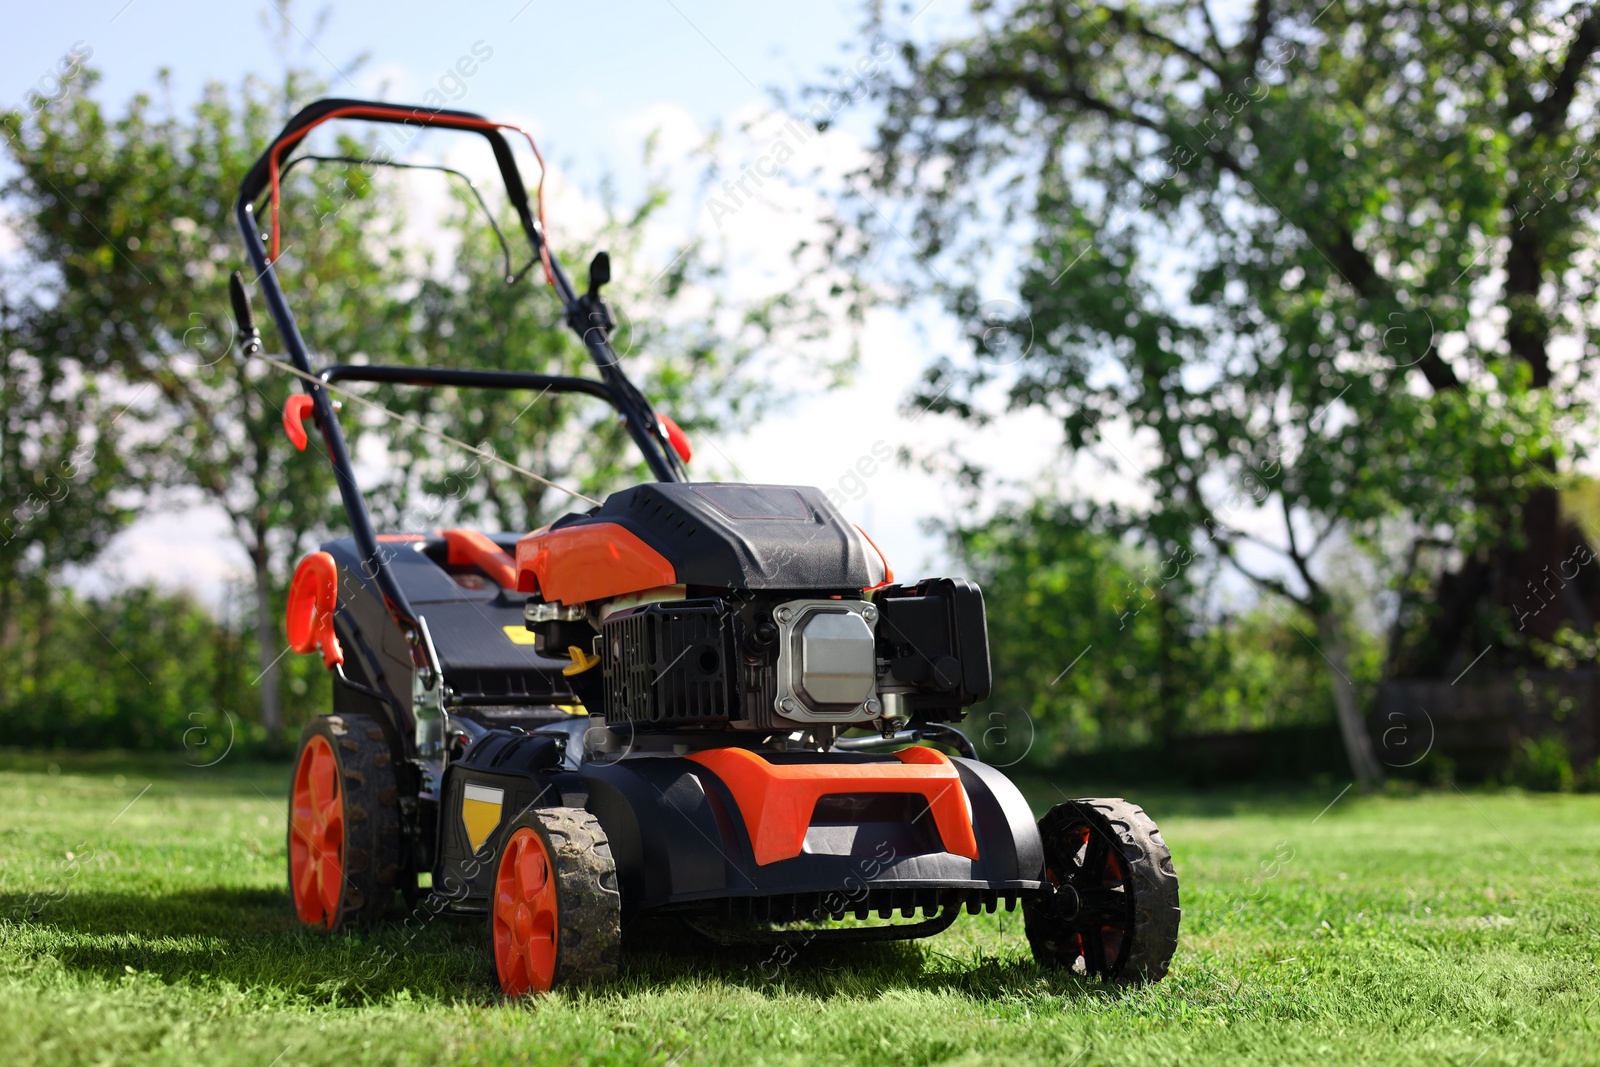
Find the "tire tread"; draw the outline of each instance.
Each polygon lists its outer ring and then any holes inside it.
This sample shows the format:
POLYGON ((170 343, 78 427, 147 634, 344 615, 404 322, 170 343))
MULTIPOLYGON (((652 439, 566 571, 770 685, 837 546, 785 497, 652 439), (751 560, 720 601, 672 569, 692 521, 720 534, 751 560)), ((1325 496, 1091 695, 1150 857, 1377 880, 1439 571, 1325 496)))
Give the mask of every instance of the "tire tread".
MULTIPOLYGON (((1178 879, 1169 849, 1157 825, 1140 806, 1121 798, 1084 798, 1054 806, 1040 821, 1041 833, 1049 840, 1049 825, 1055 822, 1086 817, 1093 833, 1108 833, 1113 846, 1125 862, 1134 899, 1134 921, 1131 944, 1107 979, 1130 982, 1154 982, 1166 977, 1176 950, 1181 917, 1178 879)), ((1054 942, 1055 932, 1043 908, 1025 908, 1027 935, 1037 961, 1052 965, 1066 964, 1054 942)))

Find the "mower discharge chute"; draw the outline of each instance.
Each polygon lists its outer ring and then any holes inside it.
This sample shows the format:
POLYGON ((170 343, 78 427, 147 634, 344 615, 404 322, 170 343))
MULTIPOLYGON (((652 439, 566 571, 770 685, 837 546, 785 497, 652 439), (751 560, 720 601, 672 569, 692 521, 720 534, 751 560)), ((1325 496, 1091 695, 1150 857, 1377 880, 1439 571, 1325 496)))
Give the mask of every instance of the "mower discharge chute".
MULTIPOLYGON (((252 267, 305 392, 285 408, 285 427, 301 446, 311 417, 333 463, 352 531, 300 562, 288 597, 291 647, 321 654, 335 675, 333 710, 305 728, 292 784, 288 848, 291 891, 299 919, 335 930, 385 917, 397 896, 429 911, 485 917, 501 988, 515 994, 612 973, 626 932, 673 924, 716 942, 909 939, 940 932, 960 913, 1023 905, 1028 939, 1038 961, 1110 979, 1155 980, 1166 974, 1178 933, 1177 881, 1161 835, 1140 808, 1117 799, 1061 803, 1036 823, 1020 792, 951 726, 991 689, 984 602, 978 587, 959 578, 897 583, 879 550, 814 487, 689 482, 685 436, 629 383, 610 344, 611 315, 600 296, 610 263, 597 255, 587 293, 577 293, 549 246, 501 126, 473 114, 327 99, 298 113, 245 178, 236 213, 252 267), (531 252, 527 267, 506 277, 514 285, 538 264, 598 367, 597 378, 408 366, 336 365, 314 370, 275 272, 282 174, 311 129, 334 118, 472 131, 488 140, 531 252), (363 501, 329 394, 347 382, 587 394, 615 408, 656 481, 627 488, 528 535, 463 530, 376 532, 363 501)), ((255 334, 242 284, 234 283, 242 335, 255 334)))

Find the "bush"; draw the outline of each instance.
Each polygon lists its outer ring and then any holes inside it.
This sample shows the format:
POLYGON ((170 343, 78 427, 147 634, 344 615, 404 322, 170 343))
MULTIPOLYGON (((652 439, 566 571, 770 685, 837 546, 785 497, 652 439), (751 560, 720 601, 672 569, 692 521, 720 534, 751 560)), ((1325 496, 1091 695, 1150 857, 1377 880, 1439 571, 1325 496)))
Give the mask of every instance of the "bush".
POLYGON ((1552 732, 1535 739, 1523 739, 1514 752, 1509 774, 1510 782, 1529 790, 1551 792, 1571 792, 1575 786, 1575 777, 1566 740, 1560 735, 1552 732))
MULTIPOLYGON (((1165 560, 1098 528, 1050 501, 1037 501, 951 533, 951 543, 985 593, 994 681, 992 700, 966 724, 1000 763, 1025 748, 1030 763, 1052 767, 1074 752, 1182 748, 1184 737, 1238 732, 1315 730, 1336 721, 1327 665, 1303 634, 1313 626, 1295 622, 1295 607, 1261 603, 1241 613, 1220 617, 1206 588, 1192 584, 1183 553, 1165 560), (1003 751, 992 739, 1009 742, 1003 751)), ((1359 686, 1374 684, 1382 663, 1377 640, 1356 632, 1350 665, 1359 686)))
MULTIPOLYGON (((3 739, 5 745, 74 749, 170 750, 210 756, 205 748, 228 736, 238 748, 260 742, 258 672, 255 639, 222 623, 189 595, 148 588, 131 588, 103 597, 82 599, 67 591, 36 598, 18 598, 0 655, 0 713, 6 726, 3 739)), ((287 734, 292 737, 295 724, 324 709, 329 701, 327 681, 316 657, 285 656, 281 661, 287 734)))

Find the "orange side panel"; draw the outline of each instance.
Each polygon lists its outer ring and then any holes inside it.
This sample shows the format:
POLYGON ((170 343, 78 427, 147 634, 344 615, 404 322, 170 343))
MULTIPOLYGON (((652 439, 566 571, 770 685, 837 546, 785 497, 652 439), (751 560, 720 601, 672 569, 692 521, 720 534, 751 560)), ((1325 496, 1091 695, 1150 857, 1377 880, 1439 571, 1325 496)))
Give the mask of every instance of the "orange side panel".
POLYGON ((321 550, 305 557, 298 566, 292 580, 288 597, 286 620, 288 643, 293 651, 303 654, 321 649, 325 665, 329 669, 344 662, 342 650, 334 629, 334 616, 337 606, 337 565, 331 554, 321 550))
POLYGON ((451 565, 470 565, 478 567, 503 588, 516 589, 517 573, 513 558, 482 532, 465 529, 451 529, 440 532, 447 544, 447 563, 451 565))
POLYGON ((901 763, 820 764, 772 764, 750 750, 730 748, 708 750, 686 756, 713 771, 732 794, 744 820, 757 864, 764 865, 800 855, 818 799, 835 794, 914 793, 924 796, 946 851, 977 860, 978 851, 969 804, 956 767, 942 753, 930 748, 915 747, 896 753, 901 763))
POLYGON ((527 535, 518 542, 516 556, 517 590, 538 593, 546 600, 570 604, 587 602, 677 584, 675 571, 669 561, 627 529, 612 523, 596 523, 557 529, 546 529, 527 535))

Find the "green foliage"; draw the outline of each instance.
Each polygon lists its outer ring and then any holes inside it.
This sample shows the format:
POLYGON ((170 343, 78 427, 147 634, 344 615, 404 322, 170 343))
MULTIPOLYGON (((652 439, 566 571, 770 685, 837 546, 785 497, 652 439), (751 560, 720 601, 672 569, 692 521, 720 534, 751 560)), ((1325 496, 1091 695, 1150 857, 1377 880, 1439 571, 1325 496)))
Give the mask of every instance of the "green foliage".
MULTIPOLYGON (((91 70, 60 101, 27 120, 8 114, 10 155, 17 169, 2 191, 16 215, 31 276, 52 281, 29 300, 26 336, 53 360, 73 360, 90 371, 108 371, 133 390, 127 416, 161 441, 149 454, 154 473, 167 485, 198 488, 227 511, 247 547, 265 547, 266 529, 301 530, 324 522, 328 475, 315 464, 285 464, 274 429, 292 382, 232 358, 226 277, 241 261, 231 210, 240 178, 264 146, 293 97, 318 88, 291 80, 280 92, 248 79, 236 97, 214 84, 190 112, 159 108, 145 95, 136 96, 121 115, 113 115, 91 94, 97 78, 91 70)), ((373 337, 384 307, 384 274, 361 236, 376 215, 364 197, 337 213, 323 191, 324 224, 298 235, 283 264, 310 276, 303 313, 334 350, 348 350, 373 337)), ((289 194, 319 192, 302 173, 288 180, 289 194)))
MULTIPOLYGON (((1261 583, 1324 613, 1334 598, 1309 564, 1332 530, 1360 540, 1396 516, 1459 549, 1502 536, 1536 469, 1560 456, 1554 411, 1576 397, 1543 395, 1550 373, 1545 346, 1560 320, 1542 299, 1506 294, 1538 326, 1536 344, 1513 329, 1499 337, 1467 334, 1470 301, 1493 298, 1485 280, 1523 245, 1552 278, 1589 239, 1583 224, 1598 197, 1589 167, 1561 179, 1560 207, 1516 215, 1532 174, 1572 170, 1586 120, 1567 114, 1572 86, 1541 104, 1529 91, 1546 49, 1511 50, 1487 28, 1502 23, 1571 40, 1570 28, 1534 4, 1498 4, 1485 22, 1444 20, 1414 4, 1269 5, 1255 21, 1215 28, 1184 4, 1153 1, 1087 9, 1051 0, 974 4, 970 31, 927 47, 905 43, 903 77, 887 89, 873 179, 918 207, 916 236, 927 255, 976 264, 945 289, 951 306, 972 326, 977 361, 934 366, 925 398, 982 421, 996 380, 1009 407, 1040 406, 1060 415, 1070 448, 1093 447, 1108 425, 1126 420, 1154 446, 1155 462, 1144 472, 1155 502, 1151 523, 1181 522, 1224 558, 1235 558, 1244 514, 1263 504, 1307 528, 1276 543, 1296 581, 1261 583), (985 311, 976 228, 1007 214, 1031 221, 1016 280, 1020 306, 1011 316, 985 311), (998 325, 1031 341, 1013 364, 988 348, 998 325), (1254 498, 1243 511, 1227 499, 1242 484, 1254 498)), ((1570 48, 1580 71, 1592 45, 1583 37, 1570 48)), ((1594 283, 1583 280, 1566 297, 1587 302, 1594 283)))
POLYGON ((24 587, 42 587, 48 575, 63 564, 82 562, 97 553, 130 516, 124 502, 110 498, 113 491, 129 486, 114 415, 102 403, 97 382, 82 380, 83 368, 69 361, 40 358, 27 351, 9 309, 0 304, 0 619, 13 599, 24 587))
MULTIPOLYGON (((1197 689, 1188 728, 1197 733, 1222 733, 1334 722, 1334 709, 1327 666, 1307 636, 1312 628, 1294 606, 1269 600, 1237 616, 1220 620, 1200 636, 1198 657, 1207 667, 1203 685, 1197 689)), ((1382 667, 1382 647, 1371 635, 1356 630, 1349 662, 1350 678, 1363 693, 1370 693, 1378 682, 1382 667)))
MULTIPOLYGON (((275 132, 287 107, 321 91, 318 83, 290 74, 279 88, 248 78, 235 95, 213 83, 187 113, 140 94, 116 115, 95 97, 96 73, 86 68, 51 107, 0 116, 14 170, 0 191, 20 230, 26 284, 18 288, 14 343, 59 374, 76 374, 90 385, 80 393, 79 417, 89 425, 120 425, 137 486, 158 486, 171 499, 201 500, 223 510, 252 567, 262 719, 275 734, 281 722, 276 620, 290 563, 330 520, 331 475, 325 464, 292 461, 280 429, 282 405, 298 385, 258 364, 237 359, 226 290, 228 276, 241 260, 231 209, 240 179, 275 132)), ((294 172, 285 191, 317 204, 319 224, 295 235, 280 264, 307 281, 299 313, 335 351, 381 341, 398 251, 377 252, 368 235, 383 221, 369 195, 319 187, 304 173, 294 172)), ((103 511, 102 526, 120 519, 120 510, 104 493, 85 492, 80 500, 103 511)), ((270 320, 265 321, 267 346, 275 345, 270 320)))
MULTIPOLYGON (((496 993, 481 921, 425 918, 344 937, 297 928, 284 888, 285 769, 227 762, 207 772, 134 759, 0 756, 0 1039, 20 1063, 319 1064, 555 1063, 576 1065, 1011 1064, 1143 1065, 1190 1064, 1592 1064, 1600 1055, 1593 918, 1600 906, 1592 859, 1600 845, 1600 797, 1472 794, 1334 799, 1341 786, 1279 795, 1233 790, 1193 797, 1164 791, 1137 798, 1159 822, 1183 884, 1183 932, 1171 977, 1154 987, 1117 989, 1032 966, 1017 913, 964 916, 947 932, 913 945, 837 949, 802 943, 786 964, 766 949, 693 956, 646 944, 630 952, 615 983, 510 1003, 496 993)), ((1021 783, 1041 809, 1061 799, 1052 782, 1021 783)), ((1075 796, 1098 792, 1078 777, 1060 784, 1075 796)))
POLYGON ((1577 780, 1571 763, 1569 750, 1565 738, 1558 733, 1550 732, 1538 738, 1523 738, 1514 751, 1508 775, 1510 782, 1525 788, 1540 791, 1571 792, 1577 780))
MULTIPOLYGON (((104 597, 82 598, 65 590, 17 602, 12 620, 18 635, 0 668, 5 697, 0 707, 8 744, 79 750, 119 748, 177 753, 194 765, 209 763, 231 747, 242 753, 258 746, 266 735, 258 713, 258 676, 253 636, 217 622, 209 611, 188 596, 135 587, 104 597)), ((325 711, 331 697, 326 672, 314 656, 285 659, 288 722, 295 725, 325 711)))
POLYGON ((1140 569, 1149 570, 1151 560, 1107 535, 1088 530, 1069 516, 1037 503, 1027 511, 1002 513, 979 527, 955 532, 955 547, 984 592, 989 619, 992 673, 996 681, 991 703, 1009 712, 1018 708, 1060 738, 1081 748, 1101 743, 1136 743, 1152 739, 1162 718, 1161 615, 1174 609, 1169 599, 1155 598, 1148 611, 1140 569))
MULTIPOLYGON (((1325 664, 1306 634, 1314 628, 1294 605, 1268 600, 1238 615, 1220 615, 1206 606, 1213 593, 1192 583, 1190 554, 1160 558, 1100 529, 1095 521, 1063 506, 1037 501, 1025 509, 1003 511, 982 524, 953 532, 953 547, 986 592, 995 687, 990 707, 1000 711, 1008 741, 1018 732, 1017 714, 1026 714, 1037 732, 1029 756, 1036 764, 1053 765, 1067 753, 1098 748, 1173 745, 1184 735, 1332 723, 1334 708, 1325 664)), ((1381 653, 1374 639, 1359 633, 1349 661, 1354 682, 1369 691, 1381 668, 1381 653)), ((982 730, 984 708, 973 722, 982 730)))
MULTIPOLYGON (((1351 602, 1327 567, 1329 551, 1353 544, 1371 548, 1381 580, 1400 586, 1404 600, 1396 643, 1426 673, 1508 635, 1507 595, 1485 579, 1473 603, 1440 608, 1414 594, 1464 557, 1509 574, 1507 556, 1561 541, 1553 508, 1523 508, 1577 452, 1600 339, 1593 317, 1598 281, 1583 265, 1594 255, 1600 172, 1590 147, 1600 128, 1590 62, 1600 42, 1600 9, 1515 0, 1456 10, 1418 2, 1263 3, 1226 8, 1168 0, 1081 5, 1064 0, 981 0, 931 41, 916 25, 876 27, 899 38, 899 72, 875 85, 883 110, 867 176, 878 195, 862 202, 858 219, 885 240, 910 232, 917 280, 934 288, 967 328, 972 355, 935 361, 915 401, 983 425, 1011 410, 1037 407, 1060 421, 1069 451, 1094 454, 1130 434, 1143 457, 1132 472, 1150 499, 1138 527, 1161 558, 1182 547, 1304 611, 1337 683, 1350 676, 1351 602), (908 205, 910 223, 883 225, 882 196, 908 205)), ((1347 687, 1334 695, 1351 738, 1360 712, 1347 687)), ((1364 785, 1381 771, 1359 744, 1349 754, 1364 785)))

